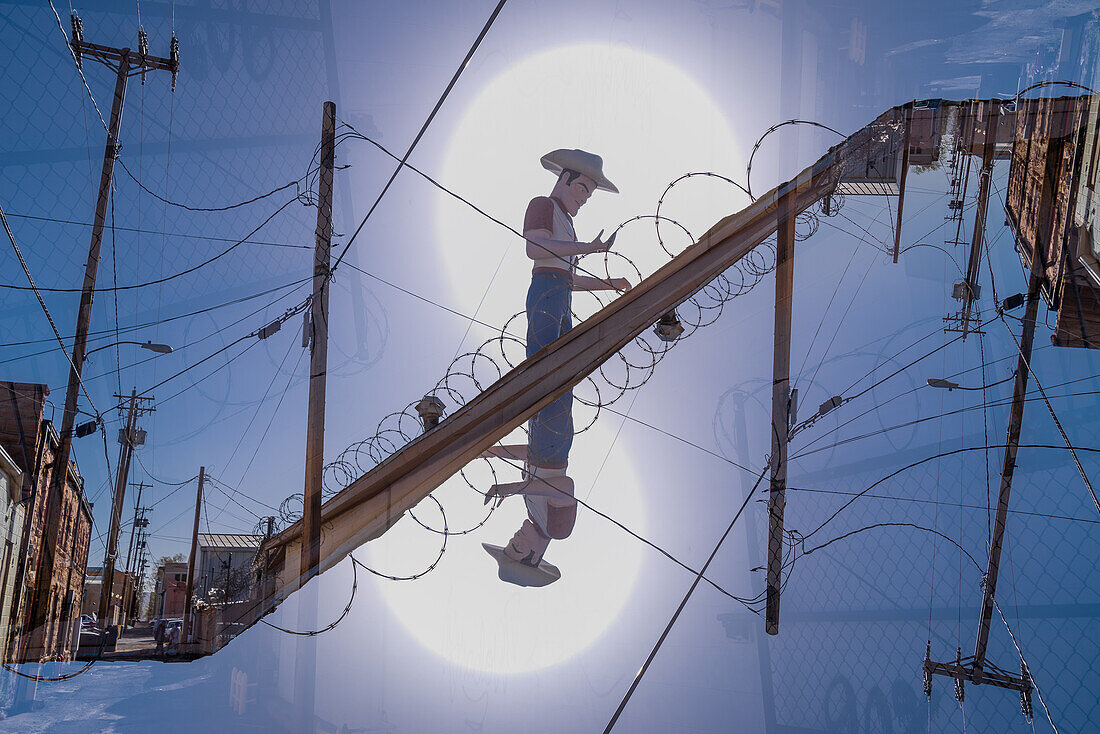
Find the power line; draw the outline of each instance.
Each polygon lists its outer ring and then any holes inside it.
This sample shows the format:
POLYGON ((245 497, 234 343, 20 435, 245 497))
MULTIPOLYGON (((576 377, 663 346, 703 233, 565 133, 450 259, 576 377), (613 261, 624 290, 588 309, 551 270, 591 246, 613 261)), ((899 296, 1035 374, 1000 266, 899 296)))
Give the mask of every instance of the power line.
MULTIPOLYGON (((502 330, 498 327, 458 311, 387 280, 348 261, 348 266, 361 274, 371 278, 405 294, 473 323, 481 325, 496 331, 502 330)), ((519 336, 508 334, 514 338, 519 336)))
MULTIPOLYGON (((753 611, 745 598, 733 594, 698 571, 676 557, 664 548, 634 531, 624 524, 579 498, 571 497, 579 505, 608 521, 625 532, 632 537, 655 550, 680 567, 692 573, 698 574, 714 588, 725 596, 744 605, 753 611)), ((557 492, 562 493, 560 489, 551 484, 543 477, 533 476, 530 481, 539 481, 557 492)), ((523 466, 503 457, 496 457, 513 468, 523 471, 523 466)))
MULTIPOLYGON (((925 384, 911 388, 869 408, 831 429, 820 434, 806 445, 803 451, 795 456, 811 453, 805 450, 828 436, 837 432, 863 417, 880 409, 892 402, 929 386, 925 384)), ((967 374, 980 368, 980 365, 961 370, 947 376, 952 378, 967 374)), ((1093 378, 1090 376, 1061 383, 1054 387, 1060 387, 1093 378)), ((993 360, 990 365, 1016 357, 1012 355, 993 360)), ((1036 351, 1049 347, 1037 347, 1036 351)), ((1002 403, 991 403, 991 405, 997 405, 1002 403)))
POLYGON ((1100 502, 1083 467, 1077 454, 1077 450, 1071 442, 1056 413, 1053 408, 1037 375, 1031 366, 1030 360, 1024 355, 1021 344, 1012 330, 1002 316, 1001 321, 1009 332, 1021 356, 1025 362, 1026 368, 1035 381, 1044 402, 1064 442, 1071 453, 1075 465, 1091 497, 1098 512, 1100 512, 1100 502))
POLYGON ((358 226, 345 245, 336 261, 330 269, 330 275, 340 265, 354 241, 383 198, 412 153, 424 135, 442 106, 506 3, 508 0, 500 0, 495 8, 441 95, 388 181, 358 226))
MULTIPOLYGON (((859 496, 876 499, 919 504, 929 504, 941 507, 948 507, 977 510, 987 509, 982 505, 949 502, 938 500, 925 499, 868 493, 861 494, 853 491, 835 490, 820 488, 788 486, 786 490, 818 494, 827 494, 852 497, 859 496)), ((1009 509, 1008 513, 1054 520, 1060 520, 1078 522, 1090 524, 1100 524, 1100 520, 1063 515, 1013 509, 1009 509)))
MULTIPOLYGON (((144 229, 140 227, 129 227, 117 225, 114 228, 121 232, 129 232, 139 234, 152 234, 181 239, 191 239, 216 242, 236 242, 236 239, 223 237, 157 230, 144 229)), ((93 227, 92 223, 82 221, 26 214, 8 213, 9 217, 84 227, 93 227)), ((259 240, 245 239, 242 244, 313 250, 311 245, 259 240)))
POLYGON ((759 475, 754 486, 747 492, 743 502, 727 528, 718 541, 706 562, 696 575, 696 577, 642 666, 639 670, 604 731, 604 734, 609 734, 620 716, 669 633, 721 547, 751 499, 760 483, 770 467, 766 465, 759 475))
MULTIPOLYGON (((937 414, 913 419, 856 436, 841 439, 833 443, 810 450, 804 450, 793 455, 789 458, 792 460, 831 449, 843 445, 857 441, 885 434, 891 431, 930 421, 936 421, 954 415, 959 415, 975 410, 982 410, 992 407, 1011 405, 1012 399, 1007 398, 999 400, 985 402, 972 406, 968 406, 937 414)), ((1100 394, 1100 390, 1086 391, 1057 396, 1065 398, 1087 396, 1100 394)), ((1025 402, 1037 401, 1042 398, 1025 398, 1025 402)))
POLYGON ((301 200, 300 183, 312 173, 312 169, 308 170, 306 175, 267 192, 242 201, 226 205, 214 207, 197 207, 168 199, 149 189, 129 170, 120 157, 117 162, 140 189, 165 204, 193 212, 221 212, 243 207, 262 200, 292 187, 296 188, 297 195, 294 199, 301 200))
POLYGON ((81 389, 96 415, 96 420, 102 420, 102 416, 94 404, 83 381, 80 377, 80 372, 76 367, 66 348, 52 316, 47 307, 38 287, 37 287, 11 230, 1 204, 0 207, 0 220, 25 274, 30 284, 30 289, 34 292, 39 304, 49 323, 60 348, 77 378, 81 389))
MULTIPOLYGON (((207 259, 184 270, 159 278, 145 282, 107 288, 98 288, 94 291, 98 293, 132 290, 162 284, 194 272, 220 259, 234 250, 265 226, 287 207, 296 200, 292 198, 277 209, 244 237, 236 240, 227 248, 207 259)), ((61 293, 81 293, 83 289, 66 288, 42 287, 42 291, 61 293)), ((33 288, 0 282, 0 288, 12 290, 32 290, 33 288)))
MULTIPOLYGON (((407 168, 420 176, 441 191, 464 204, 490 221, 502 227, 521 239, 525 239, 522 233, 500 219, 492 215, 466 198, 446 187, 430 176, 411 164, 403 162, 403 167, 407 168)), ((610 281, 586 269, 578 264, 574 264, 571 259, 556 254, 544 245, 530 240, 524 240, 546 252, 548 256, 568 264, 570 268, 586 275, 610 287, 610 281)), ((349 136, 364 140, 372 145, 388 156, 395 160, 402 161, 396 155, 376 141, 359 132, 348 123, 340 123, 353 131, 349 136)), ((617 292, 620 289, 612 287, 617 292)))
MULTIPOLYGON (((875 487, 905 471, 930 461, 971 451, 986 450, 990 448, 1001 448, 1000 445, 985 446, 985 445, 960 448, 941 452, 910 463, 884 476, 853 496, 810 533, 804 535, 803 540, 810 538, 822 529, 858 499, 868 493, 875 487)), ((1019 444, 1019 448, 1028 448, 1064 450, 1068 447, 1059 445, 1043 444, 1019 444)), ((1100 453, 1100 448, 1082 447, 1078 450, 1100 453)))
MULTIPOLYGON (((312 276, 308 276, 298 280, 253 294, 233 299, 225 302, 186 313, 157 320, 127 326, 119 329, 118 334, 125 334, 153 326, 157 326, 178 320, 204 314, 212 311, 258 298, 280 290, 290 288, 311 280, 312 276)), ((52 341, 52 339, 45 338, 0 344, 0 348, 4 347, 23 346, 52 341)), ((5 360, 0 360, 0 364, 11 362, 16 360, 45 354, 54 351, 50 350, 23 355, 5 360)), ((112 329, 89 331, 89 335, 94 335, 102 338, 114 335, 112 329)), ((93 342, 98 340, 93 338, 87 341, 93 342)), ((275 300, 264 307, 270 306, 275 300)))

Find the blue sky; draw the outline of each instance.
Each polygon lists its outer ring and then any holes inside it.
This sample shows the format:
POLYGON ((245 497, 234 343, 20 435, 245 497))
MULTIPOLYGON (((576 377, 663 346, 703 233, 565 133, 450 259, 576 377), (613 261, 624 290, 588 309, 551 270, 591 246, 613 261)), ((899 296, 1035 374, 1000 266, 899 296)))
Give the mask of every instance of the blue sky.
MULTIPOLYGON (((891 106, 916 98, 1010 96, 1032 80, 1090 81, 1076 68, 1056 64, 1068 18, 1093 10, 1088 2, 804 3, 799 13, 746 2, 541 2, 510 0, 409 162, 514 227, 528 198, 550 191, 536 157, 553 147, 597 147, 623 195, 595 197, 576 220, 581 238, 653 210, 667 180, 701 169, 742 181, 753 144, 770 125, 798 116, 851 133, 891 106)), ((69 683, 38 686, 44 709, 9 719, 13 731, 109 730, 232 731, 279 720, 267 703, 304 700, 294 681, 295 660, 316 654, 316 714, 335 727, 369 731, 601 731, 693 579, 690 573, 583 508, 574 537, 554 547, 565 578, 541 593, 501 588, 478 544, 506 540, 518 511, 507 505, 480 530, 452 538, 438 568, 422 580, 397 584, 359 572, 353 605, 336 629, 304 642, 258 626, 208 660, 185 665, 98 665, 69 683), (259 703, 242 718, 224 705, 234 667, 258 682, 259 703)), ((99 287, 157 281, 219 256, 191 274, 95 298, 93 347, 128 339, 173 344, 175 353, 154 358, 130 345, 98 351, 84 368, 93 399, 115 431, 114 393, 161 384, 132 479, 149 481, 151 558, 187 551, 199 465, 218 480, 208 491, 202 530, 246 533, 302 486, 307 364, 297 315, 270 339, 235 342, 300 303, 308 293, 316 210, 295 199, 295 186, 230 211, 198 212, 161 202, 116 167, 113 233, 105 237, 99 287), (284 206, 255 236, 218 256, 284 206)), ((173 27, 181 42, 181 74, 174 94, 164 72, 129 81, 120 159, 150 192, 190 207, 225 207, 302 178, 318 143, 321 102, 334 98, 340 118, 399 154, 407 147, 496 3, 482 2, 102 3, 80 10, 86 41, 134 46, 140 14, 153 53, 166 54, 173 27)), ((944 678, 927 704, 919 675, 927 639, 940 660, 973 649, 981 576, 955 545, 912 527, 867 530, 800 559, 784 592, 781 635, 765 637, 760 617, 709 587, 699 587, 618 723, 618 731, 973 731, 1028 730, 1013 692, 972 686, 961 708, 944 678)), ((966 247, 947 245, 947 175, 935 169, 909 177, 903 245, 920 244, 894 265, 885 253, 897 200, 852 198, 796 250, 792 371, 806 418, 826 399, 879 383, 792 442, 786 526, 808 534, 855 493, 904 466, 943 452, 1003 441, 1012 382, 981 391, 948 393, 924 387, 926 378, 956 375, 965 386, 992 384, 1012 375, 1015 347, 1004 322, 992 320, 982 338, 953 343, 889 379, 885 376, 952 339, 941 330, 966 247)), ((453 358, 494 334, 468 317, 500 327, 522 306, 525 261, 515 238, 405 170, 355 240, 334 284, 325 455, 329 461, 437 384, 453 358)), ((666 356, 643 387, 626 395, 578 440, 580 496, 696 569, 704 562, 761 469, 768 445, 774 280, 770 274, 666 356)), ((75 289, 83 272, 104 132, 48 4, 4 1, 0 6, 0 200, 39 285, 75 289)), ((999 599, 1059 731, 1082 731, 1095 716, 1097 514, 1065 450, 1021 450, 999 599)), ((985 562, 988 485, 995 496, 1002 451, 993 448, 927 461, 879 485, 814 536, 820 542, 878 522, 933 527, 985 562)), ((67 368, 32 293, 0 290, 0 377, 49 384, 59 423, 67 368)), ((1097 360, 1090 352, 1052 348, 1042 306, 1033 367, 1075 445, 1094 446, 1097 360)), ((363 141, 347 140, 337 148, 336 250, 340 252, 393 170, 393 163, 363 141)), ((752 501, 707 574, 737 596, 759 592, 767 521, 763 504, 752 501)), ((753 192, 762 192, 814 160, 838 138, 818 128, 785 127, 764 141, 753 163, 753 192)), ((1008 167, 995 167, 981 310, 1027 287, 1001 216, 1008 167)), ((729 185, 702 176, 677 185, 661 210, 697 234, 748 201, 729 185)), ((440 540, 405 521, 355 557, 389 574, 411 574, 432 563, 440 540)), ((74 444, 97 522, 90 563, 101 559, 110 497, 102 440, 94 435, 74 444)), ((320 623, 340 615, 352 589, 347 561, 318 579, 320 623)), ((466 486, 449 485, 437 493, 452 529, 477 524, 484 510, 466 486)), ((652 225, 628 224, 618 249, 642 267, 659 264, 652 225)), ((1028 402, 1022 444, 1061 443, 1044 402, 1028 402)), ((63 335, 74 329, 78 293, 46 292, 46 302, 63 335)), ((114 78, 105 66, 84 63, 89 93, 106 116, 114 78)), ((996 615, 990 658, 1015 672, 1020 657, 996 615)), ((0 248, 2 282, 24 284, 14 252, 0 248)), ((272 620, 297 626, 292 598, 272 620)), ((439 513, 425 502, 416 514, 434 523, 439 513)), ((1051 730, 1037 700, 1035 730, 1051 730)), ((1095 478, 1097 459, 1082 455, 1084 470, 1095 478)))

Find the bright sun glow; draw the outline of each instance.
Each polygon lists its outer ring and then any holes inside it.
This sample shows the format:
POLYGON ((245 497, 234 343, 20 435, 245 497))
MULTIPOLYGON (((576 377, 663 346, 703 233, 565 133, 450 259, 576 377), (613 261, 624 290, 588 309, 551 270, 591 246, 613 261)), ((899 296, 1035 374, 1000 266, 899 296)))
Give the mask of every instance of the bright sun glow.
MULTIPOLYGON (((639 214, 651 214, 667 183, 685 172, 703 170, 734 175, 743 168, 734 135, 716 105, 692 78, 665 61, 622 47, 582 45, 557 48, 528 58, 504 72, 483 88, 453 132, 439 179, 519 230, 529 198, 549 194, 555 178, 539 166, 540 156, 556 148, 580 148, 602 155, 606 174, 623 194, 596 193, 576 218, 578 236, 586 240, 639 214)), ((411 635, 437 654, 462 666, 499 673, 537 670, 572 657, 598 639, 621 614, 638 575, 644 546, 582 506, 572 537, 552 543, 546 557, 562 570, 562 580, 542 589, 516 588, 497 579, 496 564, 481 548, 482 541, 504 546, 526 515, 521 498, 511 498, 479 531, 452 539, 438 569, 415 583, 382 583, 386 601, 411 635)), ((440 196, 437 221, 440 258, 453 290, 449 302, 469 314, 478 308, 479 319, 500 325, 522 309, 532 267, 518 238, 451 199, 440 196)), ((645 469, 616 435, 620 419, 606 414, 593 429, 576 436, 569 467, 579 495, 630 527, 645 533, 644 494, 665 489, 643 485, 645 469)), ((680 186, 667 197, 662 215, 674 218, 698 236, 721 217, 744 206, 744 197, 728 185, 699 177, 680 186)), ((397 574, 421 570, 434 559, 437 538, 406 518, 366 550, 370 564, 397 574)), ((621 232, 615 246, 647 275, 668 259, 657 246, 652 220, 631 224, 621 232)), ((444 502, 452 531, 476 524, 480 498, 457 476, 435 494, 444 502)), ((416 513, 425 523, 439 528, 439 509, 429 500, 421 503, 416 513)), ((674 226, 661 227, 667 245, 676 252, 690 243, 674 226)), ((468 471, 476 487, 483 491, 491 481, 482 461, 468 471)), ((585 317, 596 308, 591 296, 577 294, 573 308, 585 317)), ((611 263, 611 276, 638 277, 623 261, 611 263)), ((500 481, 519 480, 518 472, 498 463, 500 481)), ((576 405, 575 424, 587 426, 591 413, 576 405)), ((474 329, 466 345, 472 348, 490 335, 474 329)), ((524 334, 524 318, 512 325, 513 333, 524 334)), ((581 263, 595 272, 602 261, 581 263)))
MULTIPOLYGON (((521 229, 526 206, 531 197, 549 194, 556 179, 538 163, 542 155, 558 148, 580 148, 602 156, 605 173, 622 193, 596 192, 580 211, 575 223, 578 237, 587 240, 638 215, 652 215, 668 183, 685 173, 708 170, 742 181, 744 168, 738 141, 719 108, 694 79, 668 62, 624 47, 593 45, 559 47, 522 60, 488 84, 472 103, 452 134, 440 173, 440 180, 516 230, 521 229)), ((439 252, 453 288, 451 303, 471 314, 490 288, 478 315, 490 323, 500 323, 523 308, 531 265, 519 238, 451 198, 440 195, 438 209, 439 252), (504 254, 504 261, 494 279, 494 272, 504 254)), ((679 184, 666 198, 660 214, 678 220, 697 238, 723 216, 744 208, 748 199, 731 185, 701 176, 679 184)), ((648 274, 669 259, 658 247, 652 219, 628 224, 619 234, 615 248, 648 274)), ((675 253, 689 244, 685 235, 673 225, 663 223, 660 234, 675 253)), ((637 276, 623 262, 612 262, 612 275, 628 277, 636 284, 637 276)), ((589 257, 581 261, 584 268, 601 275, 602 258, 589 257)), ((586 297, 578 297, 575 309, 584 313, 586 297)))

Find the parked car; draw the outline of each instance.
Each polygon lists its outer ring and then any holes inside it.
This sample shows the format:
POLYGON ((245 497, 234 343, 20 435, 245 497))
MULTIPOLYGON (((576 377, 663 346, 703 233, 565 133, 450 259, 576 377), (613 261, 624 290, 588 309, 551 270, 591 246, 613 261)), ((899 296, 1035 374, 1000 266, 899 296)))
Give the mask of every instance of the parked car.
POLYGON ((96 618, 94 615, 86 614, 81 614, 80 621, 81 629, 91 628, 96 626, 96 618))

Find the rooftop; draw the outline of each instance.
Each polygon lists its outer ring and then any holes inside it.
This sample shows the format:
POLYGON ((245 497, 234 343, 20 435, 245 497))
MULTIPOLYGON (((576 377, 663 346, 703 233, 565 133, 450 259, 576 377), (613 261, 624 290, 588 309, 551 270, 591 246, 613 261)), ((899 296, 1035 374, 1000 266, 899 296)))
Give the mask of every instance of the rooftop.
POLYGON ((258 548, 264 536, 260 535, 240 534, 198 533, 198 543, 201 548, 233 550, 239 549, 248 550, 254 550, 258 548))

